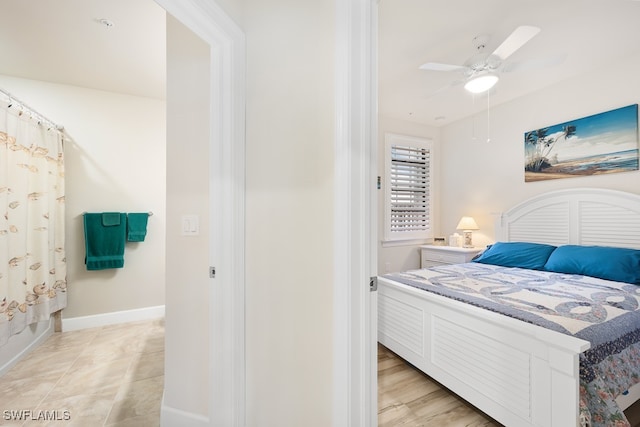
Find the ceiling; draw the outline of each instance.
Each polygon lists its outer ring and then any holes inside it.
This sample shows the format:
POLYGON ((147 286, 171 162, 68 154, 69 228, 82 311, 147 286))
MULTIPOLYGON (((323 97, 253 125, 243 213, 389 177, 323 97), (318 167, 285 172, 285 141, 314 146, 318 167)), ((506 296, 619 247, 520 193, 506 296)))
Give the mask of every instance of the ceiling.
MULTIPOLYGON (((424 62, 462 64, 475 53, 473 38, 482 34, 489 36, 486 48, 490 53, 519 25, 532 25, 542 28, 540 33, 508 58, 512 65, 526 65, 523 70, 500 73, 501 79, 490 93, 489 103, 496 105, 600 67, 611 66, 630 55, 640 55, 640 0, 380 0, 378 45, 379 111, 383 116, 441 126, 474 114, 487 108, 487 95, 473 96, 465 91, 461 83, 443 90, 453 82, 462 80, 463 76, 456 71, 442 72, 418 70, 424 62)), ((0 9, 0 74, 155 98, 165 99, 165 11, 152 0, 1 0, 0 9), (111 27, 99 22, 100 18, 112 21, 111 27)))
POLYGON ((483 34, 490 35, 485 49, 490 53, 519 25, 532 25, 541 28, 541 32, 508 58, 512 65, 522 65, 524 70, 500 73, 500 80, 489 94, 490 105, 497 105, 596 68, 612 66, 630 55, 640 55, 640 2, 630 0, 379 0, 379 75, 379 113, 384 116, 423 123, 434 126, 441 126, 487 109, 487 94, 474 96, 465 91, 462 84, 437 92, 442 88, 465 77, 460 72, 454 71, 442 72, 418 70, 420 64, 434 62, 461 65, 475 53, 474 37, 483 34))
POLYGON ((147 97, 164 99, 166 75, 166 34, 165 11, 152 0, 1 0, 0 7, 0 74, 147 97), (110 27, 101 23, 100 19, 107 19, 114 24, 110 27))

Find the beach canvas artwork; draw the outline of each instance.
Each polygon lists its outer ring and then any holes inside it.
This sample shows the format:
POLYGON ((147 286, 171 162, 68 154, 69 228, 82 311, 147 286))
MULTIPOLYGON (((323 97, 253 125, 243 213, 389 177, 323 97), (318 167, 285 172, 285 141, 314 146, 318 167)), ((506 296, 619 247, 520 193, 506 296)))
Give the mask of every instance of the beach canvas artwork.
POLYGON ((632 171, 639 169, 638 118, 638 103, 602 113, 531 131, 524 133, 525 157, 525 182, 632 171))

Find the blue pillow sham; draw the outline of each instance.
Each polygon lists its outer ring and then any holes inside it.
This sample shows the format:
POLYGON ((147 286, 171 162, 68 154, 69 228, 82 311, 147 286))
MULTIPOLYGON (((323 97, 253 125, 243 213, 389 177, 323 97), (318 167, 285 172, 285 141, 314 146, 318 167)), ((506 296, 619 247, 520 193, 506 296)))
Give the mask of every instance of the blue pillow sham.
POLYGON ((557 248, 550 256, 543 268, 548 271, 571 274, 579 274, 614 281, 640 285, 640 250, 622 248, 595 246, 564 245, 557 248))
POLYGON ((507 267, 514 267, 538 270, 544 269, 545 264, 556 247, 552 245, 526 242, 497 242, 491 245, 477 257, 472 260, 474 262, 497 265, 507 267))

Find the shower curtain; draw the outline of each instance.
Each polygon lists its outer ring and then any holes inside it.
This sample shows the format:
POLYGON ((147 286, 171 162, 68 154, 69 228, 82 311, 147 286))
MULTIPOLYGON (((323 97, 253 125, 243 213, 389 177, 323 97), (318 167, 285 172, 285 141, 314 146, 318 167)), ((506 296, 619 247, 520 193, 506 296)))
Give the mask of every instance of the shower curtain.
POLYGON ((65 251, 63 134, 51 124, 45 123, 23 107, 14 105, 11 100, 0 100, 0 346, 4 345, 11 336, 22 331, 27 325, 49 319, 51 314, 66 306, 66 260, 65 251))

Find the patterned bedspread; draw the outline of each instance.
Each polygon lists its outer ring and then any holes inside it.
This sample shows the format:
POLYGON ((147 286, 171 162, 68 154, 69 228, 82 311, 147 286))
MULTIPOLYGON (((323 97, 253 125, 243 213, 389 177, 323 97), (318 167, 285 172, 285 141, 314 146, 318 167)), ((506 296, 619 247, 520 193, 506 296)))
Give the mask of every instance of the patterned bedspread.
POLYGON ((613 426, 630 426, 614 399, 640 381, 640 286, 597 279, 591 277, 505 267, 476 263, 440 266, 426 269, 384 275, 388 279, 461 301, 589 341, 592 347, 580 356, 580 390, 581 416, 584 420, 583 425, 596 427, 613 426))

